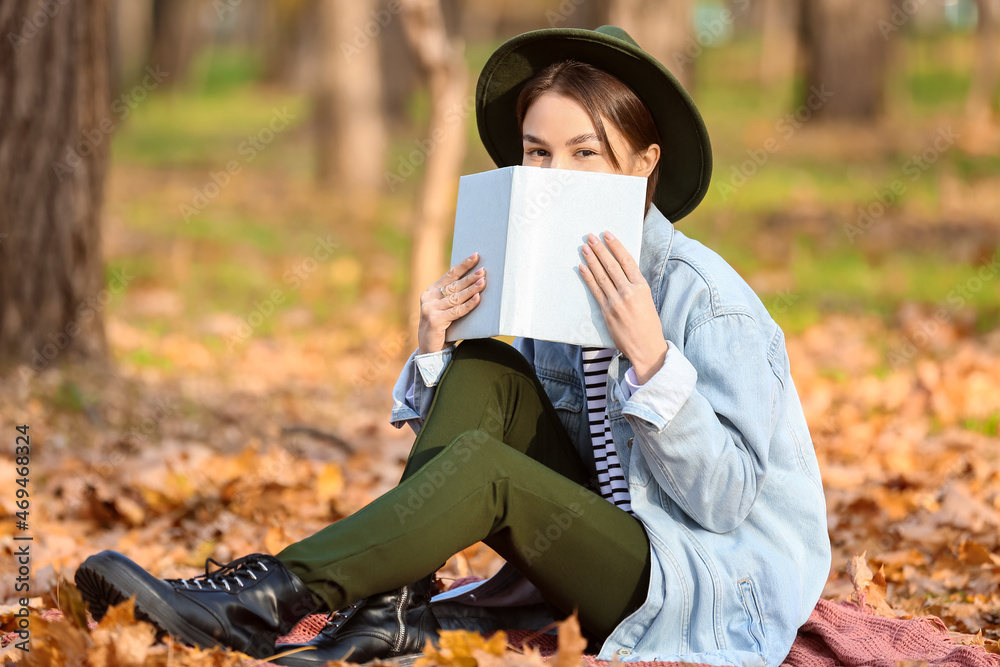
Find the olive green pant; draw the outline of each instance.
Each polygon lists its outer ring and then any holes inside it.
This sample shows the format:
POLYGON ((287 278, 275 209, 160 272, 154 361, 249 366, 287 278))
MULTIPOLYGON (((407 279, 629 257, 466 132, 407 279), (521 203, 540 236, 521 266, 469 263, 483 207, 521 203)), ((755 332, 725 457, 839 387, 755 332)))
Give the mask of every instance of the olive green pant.
POLYGON ((591 477, 530 365, 510 345, 492 340, 475 340, 459 344, 437 388, 429 413, 411 449, 400 484, 357 512, 284 549, 277 557, 333 610, 364 597, 404 586, 436 571, 452 555, 482 540, 532 582, 550 604, 567 615, 577 609, 581 625, 591 638, 604 638, 646 599, 649 576, 649 543, 640 521, 586 488, 591 477))

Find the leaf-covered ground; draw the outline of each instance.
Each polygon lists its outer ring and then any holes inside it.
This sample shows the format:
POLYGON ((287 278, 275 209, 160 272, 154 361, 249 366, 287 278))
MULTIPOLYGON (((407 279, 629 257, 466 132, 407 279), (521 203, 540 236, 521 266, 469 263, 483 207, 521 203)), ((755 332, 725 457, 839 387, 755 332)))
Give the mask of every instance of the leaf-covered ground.
MULTIPOLYGON (((366 349, 344 349, 336 337, 315 333, 303 340, 249 340, 235 358, 219 358, 196 341, 169 337, 144 342, 124 321, 110 320, 111 344, 124 350, 143 344, 174 363, 171 372, 123 363, 112 374, 81 367, 14 373, 0 384, 0 431, 13 445, 15 425, 28 424, 32 441, 29 531, 16 530, 14 492, 0 494, 0 504, 6 517, 0 529, 4 631, 16 629, 14 535, 32 535, 31 607, 39 612, 55 607, 60 578, 68 579, 85 556, 105 548, 118 549, 161 576, 191 576, 211 556, 223 562, 253 551, 273 552, 360 508, 396 482, 412 437, 407 429, 398 431, 387 424, 388 392, 406 345, 402 331, 373 338, 366 349), (380 351, 384 364, 364 365, 364 356, 380 351)), ((877 581, 882 566, 892 614, 937 614, 955 632, 1000 638, 1000 449, 996 426, 1000 407, 1000 332, 973 334, 948 321, 938 322, 934 337, 919 337, 934 312, 909 307, 889 327, 879 318, 831 316, 787 339, 792 368, 819 455, 827 497, 834 562, 824 598, 848 598, 858 583, 857 567, 847 567, 854 556, 865 553, 877 581)), ((500 563, 490 550, 478 544, 451 559, 442 573, 444 580, 492 573, 500 563)), ((147 635, 127 624, 90 631, 91 650, 100 653, 106 635, 143 643, 147 635)), ((64 633, 56 622, 34 617, 31 628, 36 637, 64 633)), ((91 665, 120 664, 92 657, 91 665)))

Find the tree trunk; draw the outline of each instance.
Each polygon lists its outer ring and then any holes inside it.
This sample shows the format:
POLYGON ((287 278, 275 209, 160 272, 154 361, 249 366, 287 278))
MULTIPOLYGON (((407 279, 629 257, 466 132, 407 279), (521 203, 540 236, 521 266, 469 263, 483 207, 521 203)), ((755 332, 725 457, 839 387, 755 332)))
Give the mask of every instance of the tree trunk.
POLYGON ((373 0, 319 0, 317 7, 321 50, 318 82, 315 103, 318 161, 318 178, 321 183, 350 194, 356 205, 373 201, 384 183, 385 158, 387 142, 383 115, 378 40, 382 27, 377 18, 379 9, 373 0))
POLYGON ((316 80, 315 65, 319 43, 315 21, 315 10, 309 0, 293 0, 279 3, 263 0, 261 9, 265 25, 263 26, 264 80, 273 83, 289 84, 298 89, 313 90, 312 82, 316 80))
POLYGON ((504 8, 496 2, 488 1, 486 2, 469 2, 463 6, 461 35, 469 42, 481 42, 495 39, 499 33, 498 29, 504 8))
POLYGON ((411 279, 407 305, 413 324, 411 330, 415 336, 420 294, 447 270, 448 263, 443 251, 452 225, 458 182, 466 149, 468 74, 463 55, 463 46, 448 38, 439 0, 402 0, 402 20, 407 39, 428 82, 430 93, 430 120, 426 139, 417 150, 425 169, 412 216, 413 243, 411 258, 411 279))
POLYGON ((966 114, 971 121, 989 121, 992 115, 992 100, 998 81, 998 42, 997 35, 998 9, 996 0, 975 0, 978 12, 976 57, 971 86, 966 106, 966 114))
MULTIPOLYGON (((639 37, 638 33, 639 27, 640 10, 642 10, 643 0, 607 0, 606 5, 606 15, 603 20, 608 24, 615 25, 623 29, 631 35, 635 39, 639 42, 639 37)), ((639 44, 645 48, 645 44, 639 44)))
POLYGON ((127 90, 141 79, 150 54, 152 39, 152 0, 115 0, 113 3, 115 15, 117 58, 112 69, 121 85, 113 89, 113 93, 127 90))
POLYGON ((803 50, 806 57, 806 84, 800 104, 811 104, 813 117, 839 121, 872 122, 883 113, 889 51, 889 41, 899 28, 889 20, 892 6, 883 0, 801 0, 803 50), (828 91, 828 96, 817 91, 828 91))
MULTIPOLYGON (((170 74, 165 84, 168 88, 183 81, 196 54, 206 43, 210 36, 203 23, 201 13, 205 6, 205 0, 153 0, 152 31, 152 44, 149 63, 170 74)), ((211 16, 220 18, 230 11, 238 11, 238 3, 223 1, 209 12, 211 16)))
POLYGON ((0 67, 0 307, 0 362, 26 362, 39 372, 59 357, 106 359, 107 350, 102 313, 113 293, 124 288, 125 277, 105 289, 99 220, 110 140, 116 119, 110 111, 109 50, 113 29, 110 0, 77 0, 68 4, 36 1, 0 4, 0 34, 5 36, 0 67))
POLYGON ((763 86, 769 88, 789 83, 794 77, 797 53, 796 33, 798 6, 794 0, 764 0, 762 23, 762 49, 760 69, 760 79, 763 86))
POLYGON ((388 24, 380 36, 379 42, 381 61, 381 78, 383 86, 383 108, 387 125, 392 136, 396 136, 398 132, 412 132, 413 124, 411 116, 410 102, 415 91, 421 84, 419 71, 405 34, 401 19, 397 18, 388 24))
POLYGON ((687 90, 692 91, 694 86, 694 65, 699 47, 694 35, 693 14, 693 0, 606 0, 606 14, 603 22, 618 26, 628 32, 642 48, 660 61, 681 83, 687 90))

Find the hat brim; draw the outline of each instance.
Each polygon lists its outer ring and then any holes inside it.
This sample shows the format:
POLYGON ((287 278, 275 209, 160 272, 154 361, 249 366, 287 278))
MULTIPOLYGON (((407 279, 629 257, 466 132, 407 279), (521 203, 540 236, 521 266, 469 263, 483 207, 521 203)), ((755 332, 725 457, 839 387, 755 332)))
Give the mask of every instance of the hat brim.
POLYGON ((658 183, 652 199, 658 209, 671 221, 678 221, 693 210, 704 197, 708 189, 712 170, 712 152, 707 130, 699 111, 688 93, 665 67, 639 47, 601 32, 584 29, 554 28, 528 32, 512 38, 498 48, 487 62, 478 81, 476 93, 476 110, 479 133, 485 148, 498 167, 522 164, 522 140, 519 134, 516 113, 516 101, 523 83, 549 64, 568 59, 575 59, 592 65, 616 77, 631 88, 650 110, 662 141, 658 183))

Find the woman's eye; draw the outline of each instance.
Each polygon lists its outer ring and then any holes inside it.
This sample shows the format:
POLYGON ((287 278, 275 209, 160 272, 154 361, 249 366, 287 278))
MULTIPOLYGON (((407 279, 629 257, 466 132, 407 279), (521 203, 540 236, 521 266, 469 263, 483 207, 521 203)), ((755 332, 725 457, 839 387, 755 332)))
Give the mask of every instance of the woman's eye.
POLYGON ((530 149, 526 151, 526 154, 532 157, 543 157, 546 149, 530 149))
POLYGON ((577 153, 579 154, 583 157, 589 157, 598 154, 594 151, 589 149, 582 149, 577 153))

